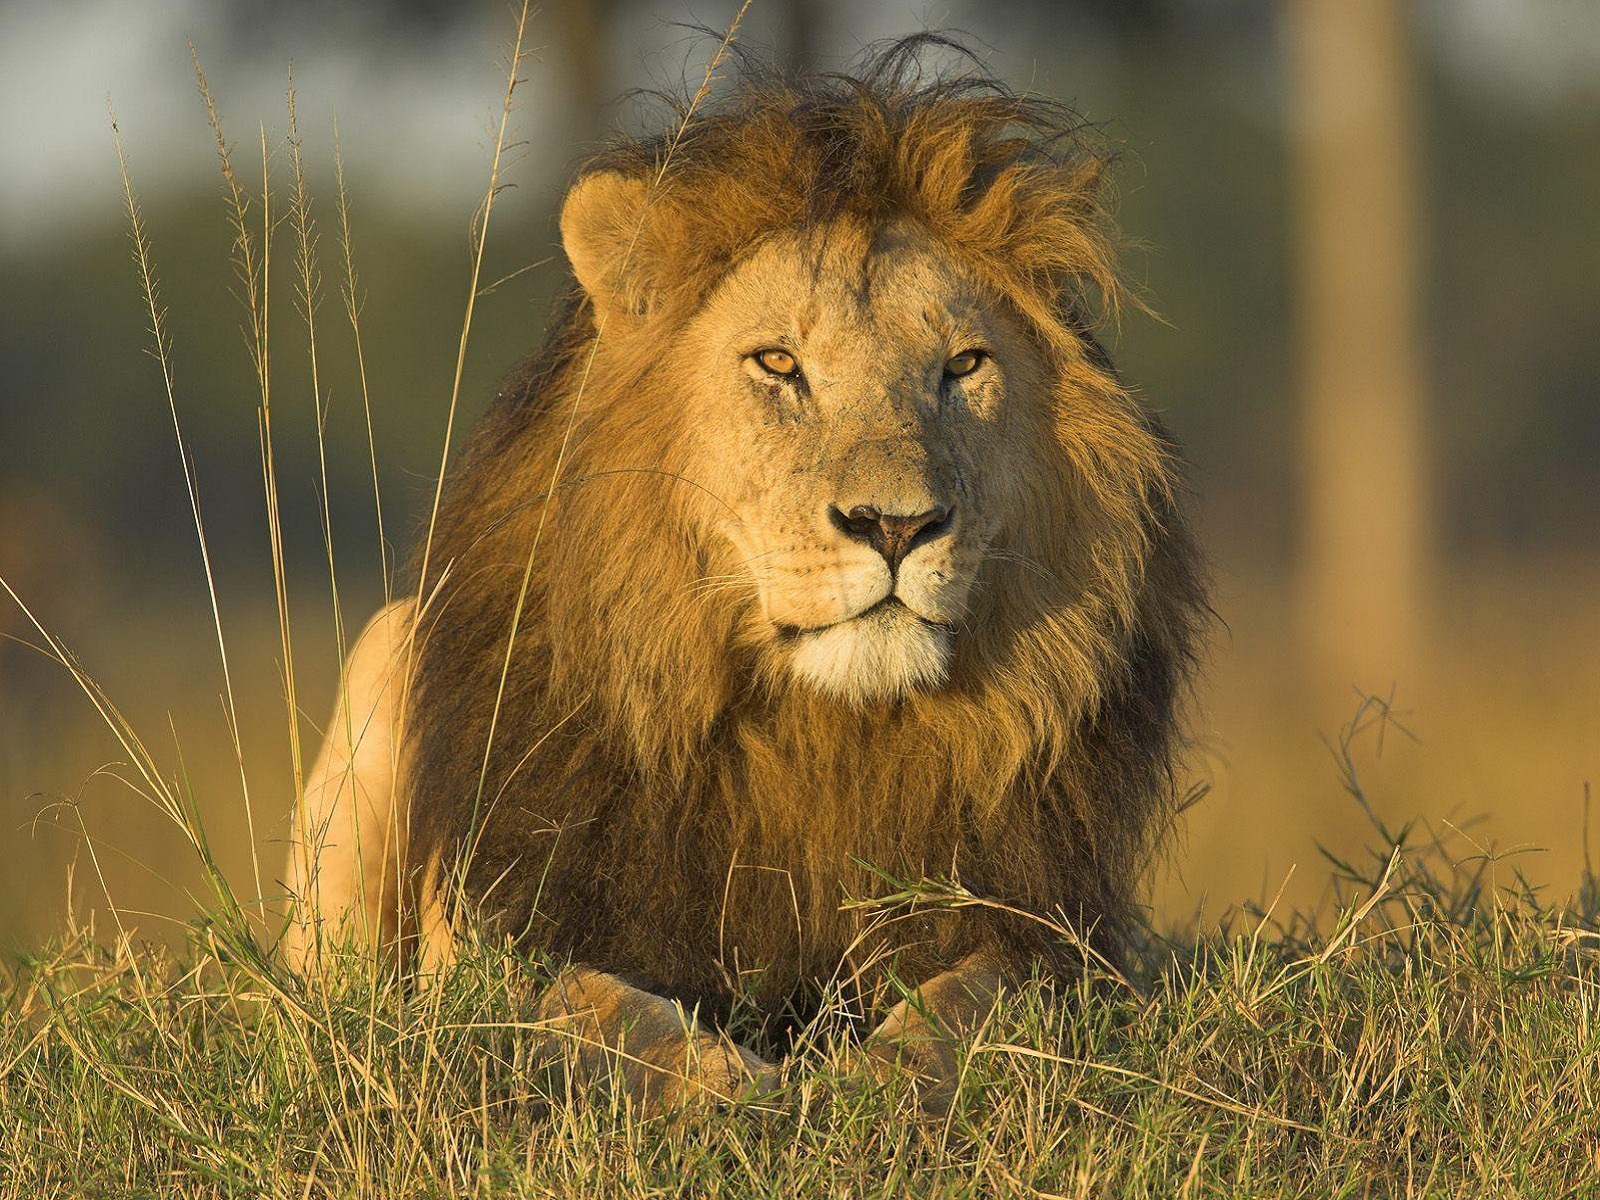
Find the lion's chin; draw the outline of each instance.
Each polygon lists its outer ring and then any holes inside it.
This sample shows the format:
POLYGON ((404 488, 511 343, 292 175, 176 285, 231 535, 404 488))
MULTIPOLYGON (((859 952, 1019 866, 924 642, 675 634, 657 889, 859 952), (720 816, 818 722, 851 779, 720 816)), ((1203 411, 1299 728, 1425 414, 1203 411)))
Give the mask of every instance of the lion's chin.
POLYGON ((953 651, 950 631, 920 619, 899 603, 879 606, 856 618, 798 635, 790 663, 797 678, 826 695, 857 704, 894 700, 916 690, 933 689, 945 683, 953 651))

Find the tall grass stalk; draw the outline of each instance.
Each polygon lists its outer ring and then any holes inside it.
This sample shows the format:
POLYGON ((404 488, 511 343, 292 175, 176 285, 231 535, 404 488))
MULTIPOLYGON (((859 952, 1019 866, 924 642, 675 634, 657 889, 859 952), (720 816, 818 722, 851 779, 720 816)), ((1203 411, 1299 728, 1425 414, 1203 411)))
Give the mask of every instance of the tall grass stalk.
POLYGON ((362 401, 372 478, 373 498, 385 606, 391 601, 392 580, 388 541, 385 531, 374 426, 360 319, 363 304, 358 286, 350 221, 350 205, 345 176, 345 163, 336 117, 333 122, 333 142, 343 271, 341 293, 352 334, 362 401))
MULTIPOLYGON (((462 879, 477 847, 488 814, 481 812, 487 777, 514 650, 551 501, 561 484, 576 419, 608 320, 608 311, 597 315, 595 335, 590 344, 580 379, 573 393, 551 477, 541 497, 539 518, 529 547, 510 624, 475 793, 470 841, 456 872, 462 879)), ((725 62, 753 0, 744 0, 722 35, 709 60, 701 82, 672 135, 651 185, 651 192, 636 219, 628 243, 618 261, 618 270, 624 269, 631 259, 649 214, 649 203, 669 172, 678 144, 710 93, 717 74, 725 62)))
MULTIPOLYGON (((397 727, 404 729, 410 708, 417 644, 431 591, 443 586, 445 578, 430 580, 434 539, 451 450, 471 331, 480 289, 481 275, 495 202, 504 185, 503 176, 513 144, 510 140, 510 126, 523 60, 531 54, 527 41, 533 10, 531 0, 522 0, 516 21, 501 100, 498 125, 493 143, 488 183, 472 222, 472 251, 470 275, 433 495, 418 570, 411 625, 408 633, 396 715, 397 727)), ((402 876, 410 867, 402 854, 399 866, 402 876)), ((402 846, 409 843, 409 838, 401 837, 402 846)))
POLYGON ((416 601, 419 619, 428 587, 432 547, 454 433, 454 429, 487 240, 495 201, 504 185, 502 175, 508 150, 513 148, 508 138, 523 59, 533 53, 526 44, 533 8, 530 0, 522 0, 517 19, 495 140, 492 148, 489 182, 472 223, 472 260, 469 285, 459 340, 440 459, 419 568, 416 601))
POLYGON ((346 659, 346 636, 335 557, 330 484, 327 467, 326 434, 328 406, 323 394, 318 362, 317 313, 321 297, 321 271, 318 259, 318 231, 312 214, 292 69, 288 81, 287 104, 293 188, 290 212, 296 247, 297 298, 307 337, 307 348, 320 482, 319 513, 327 565, 336 653, 340 664, 346 659))
POLYGON ((253 199, 235 171, 232 144, 226 139, 215 100, 193 43, 189 47, 197 84, 212 130, 225 187, 228 219, 233 232, 232 255, 239 298, 247 317, 246 341, 256 378, 259 403, 257 421, 278 626, 295 807, 303 817, 304 775, 289 598, 277 480, 275 446, 272 428, 270 332, 271 256, 274 221, 271 199, 270 146, 265 125, 260 127, 261 182, 259 232, 252 228, 253 199))
POLYGON ((158 364, 185 483, 186 494, 199 548, 223 680, 223 708, 238 774, 257 896, 263 891, 248 774, 243 752, 232 677, 209 544, 207 540, 193 464, 185 441, 176 399, 170 341, 151 249, 131 180, 121 129, 107 104, 133 251, 142 289, 152 342, 150 352, 158 364))

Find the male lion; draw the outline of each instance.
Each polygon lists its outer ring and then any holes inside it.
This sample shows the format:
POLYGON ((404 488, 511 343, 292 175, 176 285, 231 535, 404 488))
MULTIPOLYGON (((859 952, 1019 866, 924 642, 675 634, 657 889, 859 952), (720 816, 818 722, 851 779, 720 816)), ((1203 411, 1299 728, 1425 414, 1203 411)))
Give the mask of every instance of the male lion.
POLYGON ((579 172, 559 221, 574 281, 543 351, 502 390, 448 482, 412 601, 380 612, 350 657, 347 686, 298 815, 289 876, 300 906, 287 951, 304 968, 331 937, 418 940, 424 965, 439 965, 461 916, 569 962, 544 1003, 626 1090, 661 1107, 700 1091, 726 1095, 765 1081, 770 1066, 712 1024, 736 992, 777 1010, 841 979, 911 985, 865 1044, 878 1061, 903 1059, 947 1100, 957 1038, 985 1013, 1003 983, 1072 965, 1063 920, 1111 955, 1126 928, 1142 863, 1171 814, 1175 699, 1189 670, 1203 600, 1169 438, 1119 381, 1089 330, 1116 299, 1110 228, 1100 198, 1107 159, 1067 109, 971 75, 930 81, 918 65, 922 39, 877 54, 855 75, 783 81, 746 72, 731 97, 667 137, 614 143, 579 172), (923 905, 891 921, 856 904, 922 879, 950 879, 991 904, 923 905))

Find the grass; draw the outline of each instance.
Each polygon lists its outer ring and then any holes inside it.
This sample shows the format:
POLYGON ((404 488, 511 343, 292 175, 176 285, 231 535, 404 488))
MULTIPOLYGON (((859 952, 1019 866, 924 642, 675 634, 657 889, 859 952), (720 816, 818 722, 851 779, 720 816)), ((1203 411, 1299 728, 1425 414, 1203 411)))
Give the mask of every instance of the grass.
MULTIPOLYGON (((1335 897, 1324 913, 1242 913, 1212 928, 1145 937, 1130 980, 1093 970, 1052 990, 1036 983, 1005 996, 965 1054, 961 1091, 947 1118, 925 1118, 906 1079, 877 1080, 854 1068, 855 1024, 841 1006, 829 1007, 796 1037, 776 1095, 647 1121, 602 1089, 573 1088, 567 1061, 532 1014, 549 966, 489 945, 468 946, 448 976, 425 987, 356 958, 336 977, 308 984, 289 975, 269 952, 280 928, 261 903, 264 870, 253 860, 254 891, 238 892, 213 853, 186 770, 163 765, 60 639, 0 580, 36 631, 39 649, 66 669, 121 746, 124 779, 180 832, 208 888, 179 949, 144 943, 114 904, 0 971, 0 1195, 329 1196, 527 1195, 532 1196, 1311 1196, 1600 1195, 1600 891, 1588 871, 1572 905, 1550 906, 1505 863, 1456 836, 1385 827, 1367 802, 1350 748, 1389 714, 1366 703, 1335 748, 1342 784, 1371 820, 1376 846, 1365 858, 1331 861, 1335 897)), ((291 285, 309 346, 334 642, 344 629, 322 438, 328 402, 316 367, 320 248, 291 92, 291 199, 278 207, 268 184, 269 137, 261 133, 261 192, 242 184, 198 61, 196 71, 219 148, 248 348, 259 387, 259 429, 290 757, 299 791, 302 734, 280 524, 268 321, 272 250, 281 223, 291 240, 291 285)), ((181 418, 152 252, 124 166, 125 195, 141 285, 207 580, 223 682, 224 715, 252 852, 257 842, 223 622, 181 418)), ((473 227, 471 274, 439 471, 448 457, 476 299, 491 214, 512 145, 507 132, 529 10, 523 7, 495 137, 490 182, 473 227)), ((340 301, 356 347, 376 506, 379 492, 342 157, 337 157, 340 301)), ((103 882, 102 843, 84 833, 89 867, 103 882)), ((686 120, 712 83, 720 47, 686 120)), ((933 889, 923 903, 962 902, 933 889)))
POLYGON ((1505 863, 1477 853, 1455 862, 1449 841, 1377 828, 1379 844, 1364 861, 1334 867, 1343 894, 1330 923, 1256 912, 1204 933, 1146 940, 1134 986, 1094 971, 1052 993, 1036 983, 1004 997, 967 1051, 959 1098, 948 1118, 923 1117, 905 1080, 877 1081, 853 1068, 851 1021, 829 1008, 798 1036, 777 1095, 645 1121, 602 1089, 573 1088, 532 1012, 545 967, 491 946, 472 947, 445 980, 426 988, 355 962, 333 983, 304 985, 256 949, 234 912, 202 916, 181 954, 79 930, 4 972, 0 1044, 0 1154, 6 1195, 511 1196, 1600 1196, 1600 928, 1592 876, 1569 908, 1551 909, 1523 885, 1493 886, 1505 863))

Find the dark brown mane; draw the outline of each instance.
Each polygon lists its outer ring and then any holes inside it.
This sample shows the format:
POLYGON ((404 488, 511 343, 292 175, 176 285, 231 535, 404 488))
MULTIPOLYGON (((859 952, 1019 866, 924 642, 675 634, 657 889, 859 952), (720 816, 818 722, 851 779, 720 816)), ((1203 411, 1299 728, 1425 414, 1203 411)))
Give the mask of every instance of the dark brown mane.
MULTIPOLYGON (((679 135, 616 142, 586 167, 660 181, 638 251, 655 272, 662 329, 684 319, 738 258, 776 230, 824 230, 832 220, 910 218, 976 267, 1034 331, 1058 371, 1063 478, 1040 482, 1059 516, 1035 556, 1053 565, 1049 578, 997 562, 994 581, 1036 599, 1049 618, 1023 624, 999 603, 947 688, 868 714, 762 676, 738 597, 695 594, 706 568, 693 514, 715 498, 679 471, 672 399, 646 361, 593 372, 593 309, 577 294, 562 303, 545 349, 503 389, 448 483, 434 539, 407 735, 416 860, 438 854, 473 906, 533 944, 694 997, 725 995, 731 971, 765 969, 761 990, 777 995, 834 971, 858 927, 839 901, 884 891, 867 862, 899 878, 956 876, 968 889, 1032 911, 1094 923, 1108 946, 1128 916, 1143 863, 1172 812, 1177 697, 1191 666, 1203 596, 1167 437, 1118 383, 1084 323, 1116 304, 1113 237, 1100 200, 1107 156, 1067 107, 1012 92, 975 72, 929 79, 919 65, 938 39, 916 39, 875 52, 854 74, 789 80, 749 67, 723 100, 700 109, 679 135)), ((1037 923, 984 916, 896 928, 913 958, 912 929, 943 956, 984 935, 1048 956, 1058 948, 1037 923)))

